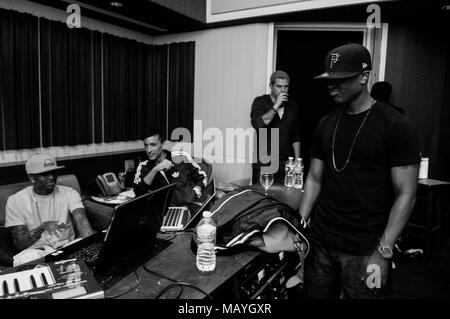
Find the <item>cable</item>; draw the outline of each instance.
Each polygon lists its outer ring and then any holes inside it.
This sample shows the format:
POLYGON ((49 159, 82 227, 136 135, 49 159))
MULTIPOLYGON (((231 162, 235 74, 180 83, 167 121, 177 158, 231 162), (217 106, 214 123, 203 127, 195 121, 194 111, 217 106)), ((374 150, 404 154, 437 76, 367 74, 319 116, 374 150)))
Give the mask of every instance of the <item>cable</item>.
POLYGON ((136 285, 133 287, 122 293, 117 294, 112 296, 109 296, 105 295, 105 299, 112 299, 117 298, 121 296, 125 295, 139 287, 141 284, 141 278, 138 272, 136 270, 134 273, 136 276, 137 277, 136 281, 136 285))
POLYGON ((154 276, 162 278, 175 283, 179 281, 176 280, 171 278, 154 271, 151 270, 147 268, 145 263, 142 265, 144 270, 154 276))
POLYGON ((177 233, 172 233, 174 234, 163 234, 168 236, 168 238, 161 238, 168 241, 170 241, 177 237, 177 233))
MULTIPOLYGON (((162 289, 160 293, 154 298, 157 299, 158 299, 168 291, 174 287, 182 287, 184 286, 189 287, 200 292, 212 300, 213 298, 207 293, 201 289, 191 284, 183 282, 177 282, 173 284, 171 284, 162 289)), ((180 294, 177 296, 177 300, 179 298, 180 294)))

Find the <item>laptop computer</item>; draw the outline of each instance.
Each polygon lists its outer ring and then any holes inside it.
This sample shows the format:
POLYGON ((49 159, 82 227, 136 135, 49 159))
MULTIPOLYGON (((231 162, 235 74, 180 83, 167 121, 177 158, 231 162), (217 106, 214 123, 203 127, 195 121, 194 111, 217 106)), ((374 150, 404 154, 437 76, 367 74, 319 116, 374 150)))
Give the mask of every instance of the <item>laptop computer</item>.
POLYGON ((164 216, 161 228, 161 232, 169 232, 186 231, 194 228, 200 219, 202 213, 208 206, 216 194, 215 180, 213 178, 207 185, 203 191, 201 197, 198 202, 193 203, 186 206, 173 206, 169 207, 168 211, 164 216))
POLYGON ((163 216, 167 211, 175 184, 171 184, 154 191, 135 198, 115 207, 107 230, 93 235, 66 246, 45 257, 46 262, 78 257, 83 259, 92 270, 95 277, 103 287, 106 283, 105 278, 122 274, 129 268, 151 255, 155 249, 156 236, 161 226, 163 216))

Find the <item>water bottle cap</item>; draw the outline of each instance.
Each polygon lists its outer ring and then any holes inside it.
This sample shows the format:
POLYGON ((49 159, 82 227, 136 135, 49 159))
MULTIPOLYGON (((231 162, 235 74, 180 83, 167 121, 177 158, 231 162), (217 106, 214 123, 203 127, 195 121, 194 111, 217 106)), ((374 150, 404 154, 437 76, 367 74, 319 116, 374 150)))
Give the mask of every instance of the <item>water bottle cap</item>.
POLYGON ((203 217, 208 218, 212 217, 212 213, 209 211, 204 211, 202 215, 203 217))

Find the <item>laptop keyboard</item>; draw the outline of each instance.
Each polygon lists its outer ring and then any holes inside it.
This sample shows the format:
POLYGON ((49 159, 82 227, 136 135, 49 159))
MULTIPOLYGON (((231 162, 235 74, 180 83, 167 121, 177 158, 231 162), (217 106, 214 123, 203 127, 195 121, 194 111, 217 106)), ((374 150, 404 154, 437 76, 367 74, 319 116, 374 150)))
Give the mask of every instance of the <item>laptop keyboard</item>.
POLYGON ((190 219, 190 213, 188 208, 184 207, 169 207, 167 214, 164 216, 161 228, 161 231, 167 231, 182 230, 183 228, 190 219))
POLYGON ((100 241, 84 247, 70 255, 68 256, 71 258, 79 258, 83 259, 86 264, 89 265, 94 265, 97 259, 101 249, 102 248, 104 243, 103 241, 100 241))

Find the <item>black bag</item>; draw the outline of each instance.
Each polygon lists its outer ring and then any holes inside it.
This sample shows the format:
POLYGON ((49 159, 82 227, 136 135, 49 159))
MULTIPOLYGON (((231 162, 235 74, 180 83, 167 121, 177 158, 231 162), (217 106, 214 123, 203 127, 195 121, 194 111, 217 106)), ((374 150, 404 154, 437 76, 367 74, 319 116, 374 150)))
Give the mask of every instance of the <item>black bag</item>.
MULTIPOLYGON (((297 266, 299 280, 295 279, 296 283, 294 285, 303 281, 303 271, 304 259, 307 255, 309 250, 309 243, 303 232, 306 225, 302 221, 299 214, 289 206, 280 202, 273 198, 261 194, 250 189, 234 191, 225 195, 216 202, 211 208, 212 217, 217 226, 216 241, 215 251, 218 255, 225 254, 232 254, 239 250, 247 247, 252 238, 256 235, 262 236, 264 243, 264 247, 257 247, 262 250, 271 253, 275 253, 283 251, 296 251, 299 255, 300 262, 297 266)), ((196 252, 195 231, 191 243, 192 252, 196 252)))

